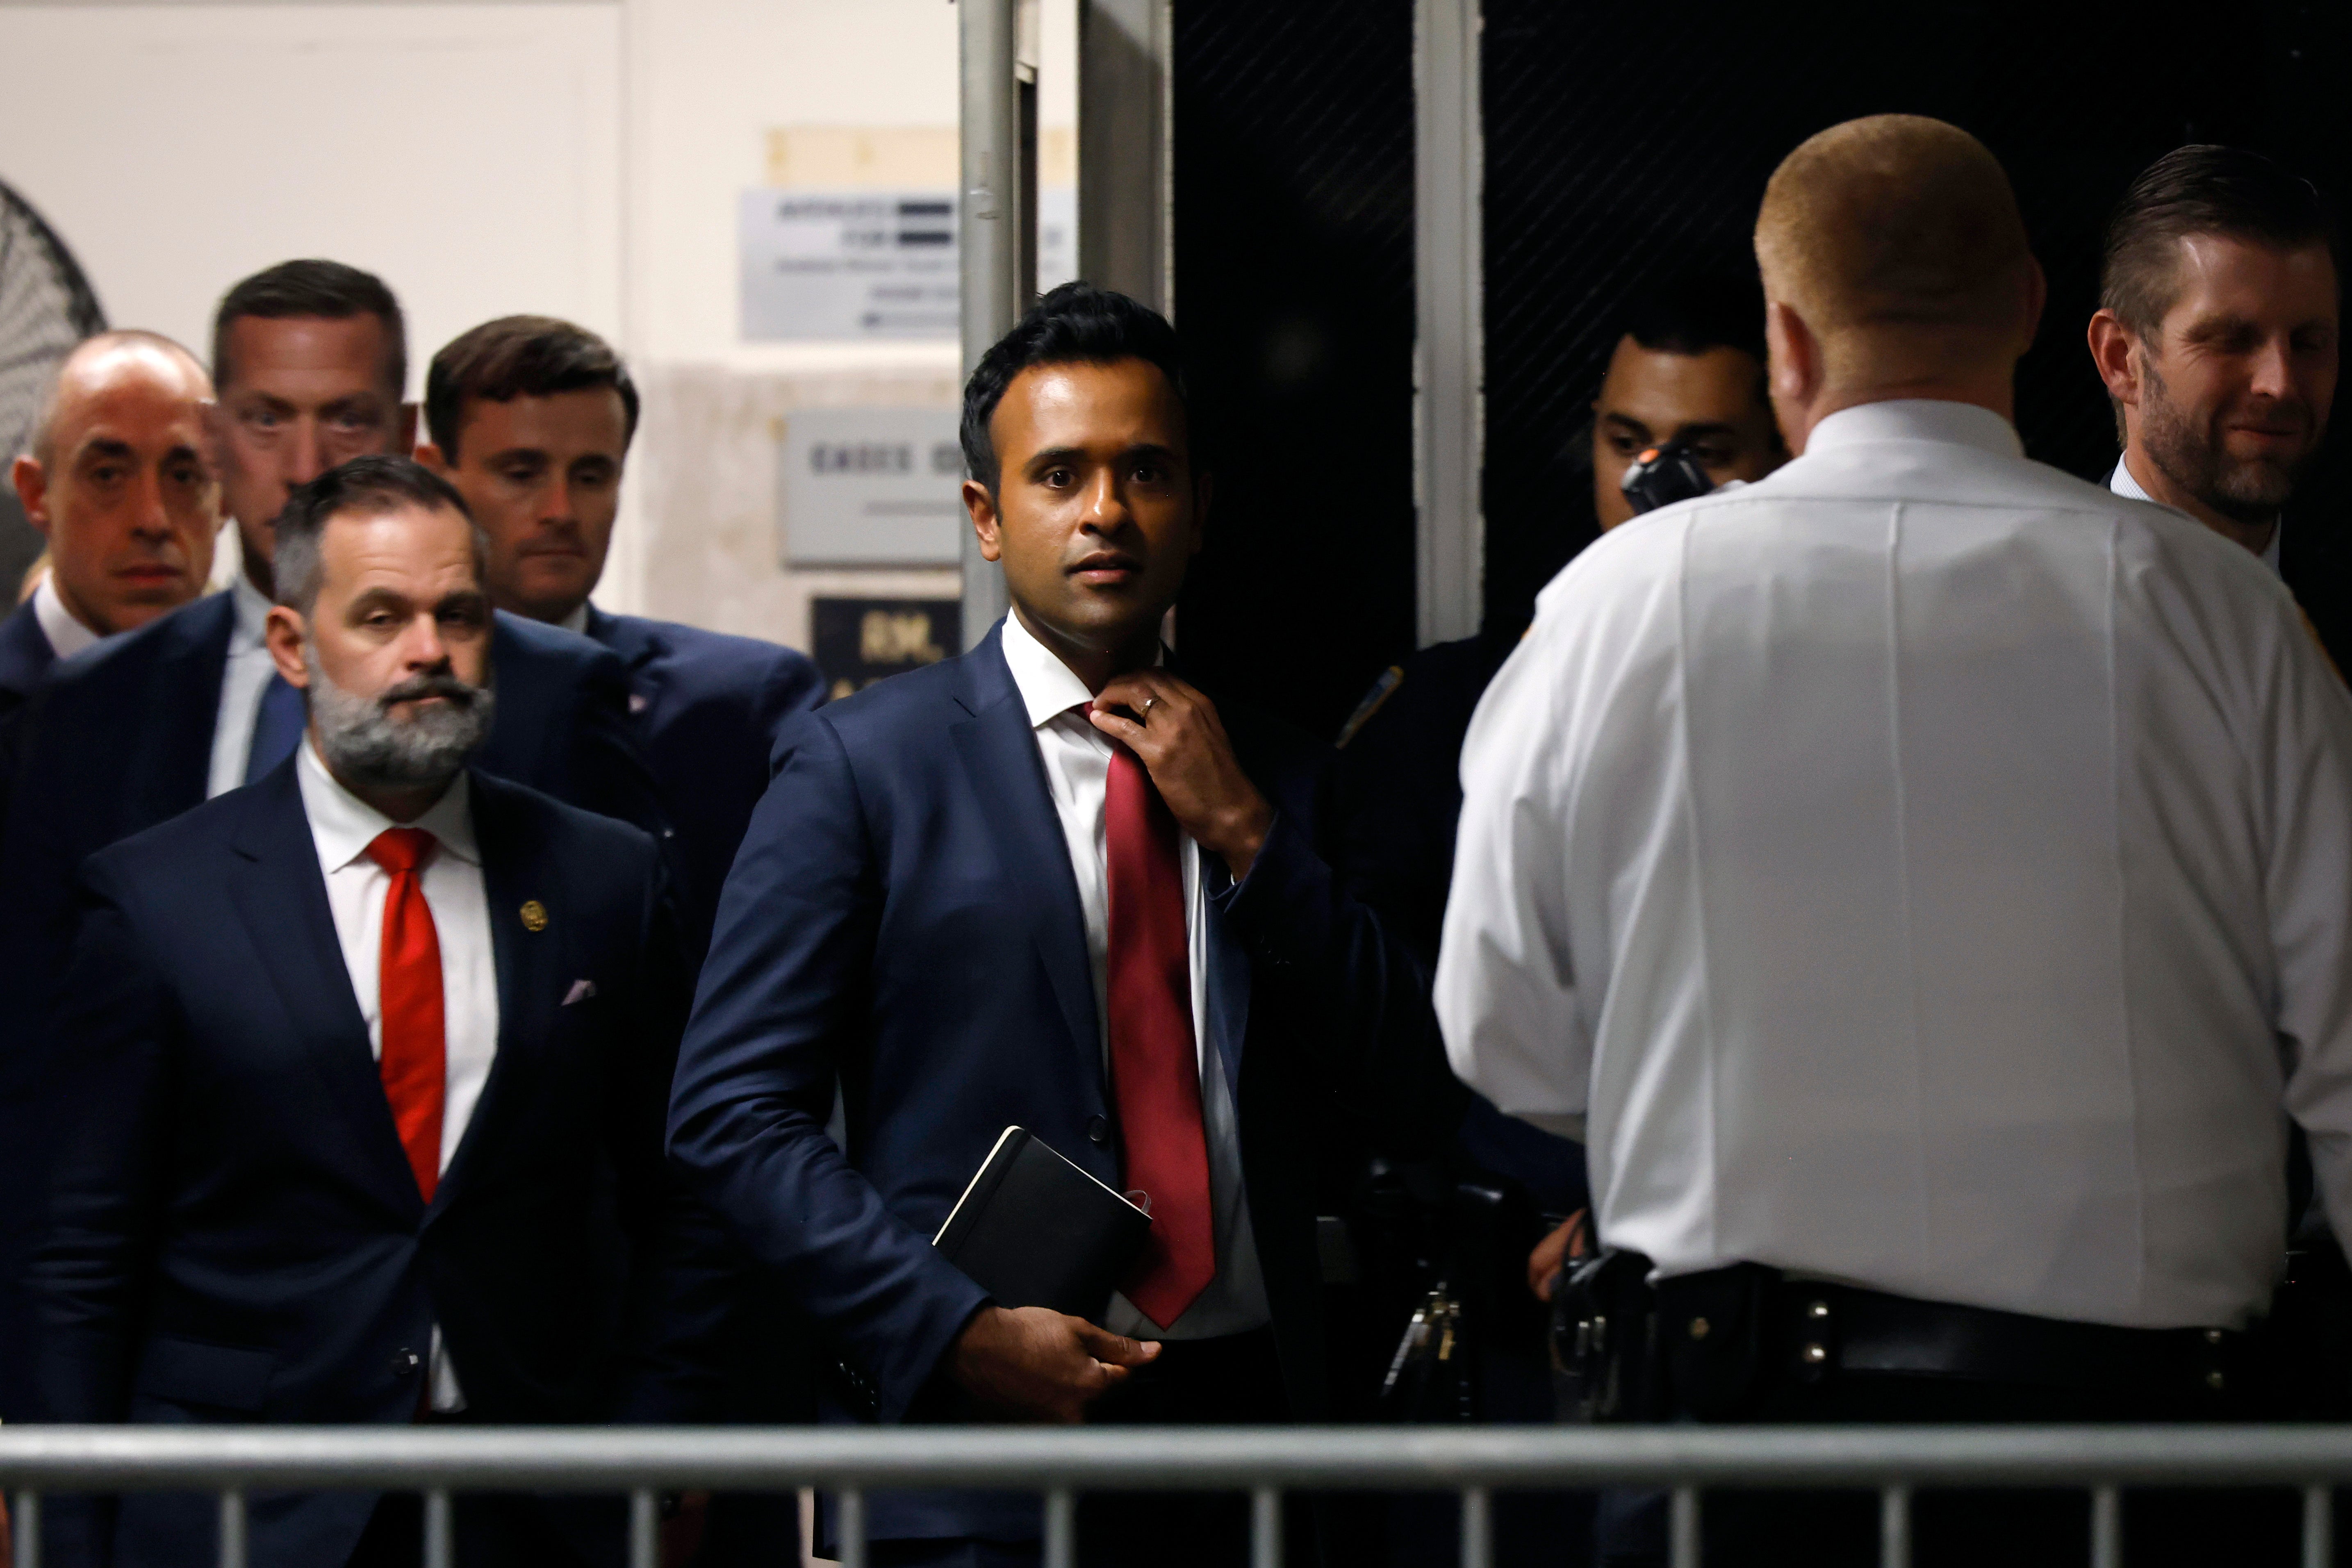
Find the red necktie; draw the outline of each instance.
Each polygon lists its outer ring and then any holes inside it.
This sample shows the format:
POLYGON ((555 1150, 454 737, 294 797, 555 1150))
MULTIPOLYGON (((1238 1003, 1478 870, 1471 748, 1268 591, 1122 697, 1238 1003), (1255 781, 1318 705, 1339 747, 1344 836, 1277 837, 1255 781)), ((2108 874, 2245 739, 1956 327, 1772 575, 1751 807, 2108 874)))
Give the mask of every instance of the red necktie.
POLYGON ((431 834, 417 828, 391 828, 383 832, 368 846, 367 854, 389 874, 380 958, 381 1077, 401 1142, 423 1197, 429 1204, 436 1189, 442 1139, 446 1068, 443 976, 436 931, 421 883, 421 870, 436 845, 431 834))
POLYGON ((1176 823, 1136 754, 1118 744, 1110 760, 1106 813, 1108 911, 1107 993, 1112 1084, 1122 1143, 1125 1186, 1147 1194, 1152 1223, 1147 1250, 1123 1289, 1129 1301, 1163 1330, 1174 1323, 1216 1274, 1210 1183, 1192 1015, 1184 889, 1176 823))

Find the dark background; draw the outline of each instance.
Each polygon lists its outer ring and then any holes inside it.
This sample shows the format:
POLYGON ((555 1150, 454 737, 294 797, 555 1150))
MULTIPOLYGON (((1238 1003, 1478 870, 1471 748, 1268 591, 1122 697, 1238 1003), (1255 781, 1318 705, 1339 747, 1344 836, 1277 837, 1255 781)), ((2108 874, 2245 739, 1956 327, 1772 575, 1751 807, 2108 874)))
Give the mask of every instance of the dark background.
POLYGON ((1198 382, 1217 418, 1210 433, 1217 478, 1209 541, 1178 609, 1178 637, 1187 671, 1213 688, 1280 708, 1314 733, 1329 736, 1379 669, 1414 642, 1412 360, 1414 338, 1411 0, 1177 0, 1173 9, 1175 314, 1198 382))
MULTIPOLYGON (((1697 5, 1660 11, 1544 0, 1486 0, 1485 18, 1486 342, 1486 605, 1490 626, 1523 622, 1537 591, 1593 533, 1584 482, 1560 457, 1580 432, 1626 303, 1648 279, 1696 261, 1742 262, 1764 181, 1786 152, 1811 132, 1857 115, 1900 110, 1946 118, 1980 136, 2008 168, 2051 288, 2042 331, 2019 374, 2019 423, 2030 455, 2093 479, 2116 455, 2111 416, 2083 342, 2095 294, 2099 230, 2125 183, 2158 154, 2187 141, 2224 141, 2271 152, 2336 195, 2352 167, 2352 8, 2338 5, 1908 4, 1697 5)), ((1175 14, 1176 301, 1179 323, 1226 421, 1212 539, 1179 617, 1187 663, 1227 688, 1286 706, 1308 729, 1331 734, 1373 675, 1412 646, 1411 6, 1402 0, 1176 0, 1175 14)), ((2289 576, 2342 664, 2352 651, 2351 568, 2338 520, 2352 495, 2337 440, 2288 516, 2289 576)))

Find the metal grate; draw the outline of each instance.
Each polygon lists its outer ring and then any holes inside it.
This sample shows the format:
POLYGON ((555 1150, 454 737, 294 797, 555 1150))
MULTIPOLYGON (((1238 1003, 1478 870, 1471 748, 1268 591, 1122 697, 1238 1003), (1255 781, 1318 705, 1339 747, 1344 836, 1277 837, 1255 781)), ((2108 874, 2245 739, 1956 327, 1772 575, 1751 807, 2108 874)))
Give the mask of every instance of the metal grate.
MULTIPOLYGON (((2352 186, 2352 133, 2338 86, 2352 65, 2345 8, 2307 3, 2263 8, 2232 27, 2214 27, 2210 8, 2164 0, 2125 7, 1937 0, 1904 6, 1824 0, 1797 7, 1707 4, 1678 10, 1665 27, 1653 11, 1529 0, 1486 0, 1486 296, 1488 410, 1486 605, 1490 618, 1524 619, 1536 591, 1591 534, 1589 504, 1566 496, 1559 452, 1581 424, 1613 342, 1607 325, 1651 272, 1693 260, 1743 260, 1762 186, 1780 157, 1812 132, 1860 114, 1906 110, 1949 119, 1982 137, 2009 169, 2051 288, 2042 334, 2019 375, 2019 423, 2031 455, 2089 478, 2105 472, 2115 458, 2111 416, 2083 342, 2095 299, 2099 228, 2122 185, 2150 159, 2185 140, 2223 140, 2265 148, 2341 190, 2352 186)), ((2328 528, 2346 487, 2328 477, 2306 510, 2328 528)))
POLYGON ((1202 388, 1221 413, 1209 546, 1195 563, 1178 617, 1186 668, 1222 690, 1249 696, 1317 734, 1333 733, 1375 673, 1414 642, 1412 371, 1413 335, 1412 6, 1409 0, 1294 0, 1276 7, 1237 0, 1176 0, 1173 8, 1174 314, 1202 388))
POLYGON ((949 1486, 1041 1492, 1046 1568, 1076 1563, 1075 1498, 1083 1491, 1147 1489, 1244 1491, 1253 1497, 1253 1568, 1281 1568, 1281 1500, 1289 1492, 1428 1490, 1459 1497, 1463 1568, 1492 1568, 1491 1510, 1496 1492, 1536 1488, 1633 1486, 1670 1489, 1670 1563, 1698 1568, 1707 1488, 1865 1489, 1878 1492, 1882 1568, 1909 1568, 1914 1494, 1926 1487, 2077 1489, 2089 1493, 2092 1568, 2124 1568, 2123 1489, 2147 1485, 2292 1489, 2301 1496, 2300 1563, 2323 1568, 2333 1561, 2333 1489, 2352 1479, 2352 1427, 2209 1426, 2058 1427, 1806 1427, 1032 1429, 932 1427, 767 1429, 277 1427, 12 1427, 0 1432, 0 1484, 14 1491, 16 1568, 40 1568, 45 1493, 202 1489, 215 1492, 221 1568, 245 1568, 250 1543, 248 1496, 296 1489, 424 1492, 425 1568, 445 1568, 451 1560, 451 1493, 486 1490, 625 1493, 630 1497, 629 1564, 656 1563, 657 1489, 830 1489, 836 1494, 843 1568, 862 1568, 866 1559, 865 1496, 874 1489, 949 1486))

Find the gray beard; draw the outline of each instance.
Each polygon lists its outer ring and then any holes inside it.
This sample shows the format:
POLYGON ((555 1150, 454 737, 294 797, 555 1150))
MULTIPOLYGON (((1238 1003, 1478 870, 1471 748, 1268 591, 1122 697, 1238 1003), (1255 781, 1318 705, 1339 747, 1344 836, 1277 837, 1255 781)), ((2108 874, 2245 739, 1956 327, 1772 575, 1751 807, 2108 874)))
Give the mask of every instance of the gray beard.
POLYGON ((452 676, 428 677, 405 682, 380 697, 365 697, 340 688, 323 672, 313 649, 305 647, 310 707, 322 758, 338 778, 367 787, 391 789, 433 788, 447 784, 488 735, 495 710, 495 695, 488 681, 477 688, 452 676), (389 701, 421 694, 419 687, 450 699, 448 705, 420 710, 404 721, 390 715, 389 701))
POLYGON ((2284 461, 2233 459, 2217 444, 2210 428, 2200 428, 2189 415, 2171 400, 2165 384, 2151 366, 2146 368, 2141 411, 2141 445, 2151 461, 2179 487, 2220 514, 2250 528, 2273 523, 2316 454, 2316 439, 2303 456, 2284 461))

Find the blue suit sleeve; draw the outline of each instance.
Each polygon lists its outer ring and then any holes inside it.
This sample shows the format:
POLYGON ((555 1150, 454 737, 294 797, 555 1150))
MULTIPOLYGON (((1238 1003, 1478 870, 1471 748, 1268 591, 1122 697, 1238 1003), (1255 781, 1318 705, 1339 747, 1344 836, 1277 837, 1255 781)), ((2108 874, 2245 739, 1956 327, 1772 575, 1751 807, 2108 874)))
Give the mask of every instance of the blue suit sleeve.
POLYGON ((760 692, 758 719, 772 747, 781 741, 791 721, 797 715, 821 706, 826 695, 823 676, 811 658, 793 649, 778 649, 760 692))
MULTIPOLYGON (((127 1419, 137 1337, 150 1288, 160 1208, 161 1165, 171 1144, 166 1122, 179 1025, 177 1011, 101 871, 85 872, 79 937, 63 983, 58 1041, 37 1104, 50 1157, 50 1181, 24 1281, 30 1306, 33 1411, 37 1421, 77 1424, 117 1423, 127 1419)), ((47 1561, 76 1567, 107 1562, 114 1507, 107 1499, 67 1494, 51 1500, 47 1561)))
POLYGON ((68 1422, 119 1422, 127 1409, 131 1355, 153 1244, 159 1166, 170 1142, 164 1124, 177 1011, 100 868, 85 872, 79 936, 63 987, 57 1041, 39 1099, 42 1124, 49 1130, 50 1181, 27 1273, 35 1321, 37 1405, 44 1419, 68 1422))
POLYGON ((777 772, 753 818, 727 885, 673 1088, 669 1149, 698 1197, 708 1203, 755 1262, 774 1273, 873 1384, 884 1420, 901 1418, 985 1293, 893 1213, 824 1132, 842 1063, 863 1047, 881 886, 853 771, 840 741, 822 712, 794 720, 777 747, 777 772))

